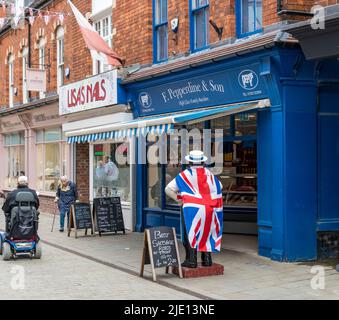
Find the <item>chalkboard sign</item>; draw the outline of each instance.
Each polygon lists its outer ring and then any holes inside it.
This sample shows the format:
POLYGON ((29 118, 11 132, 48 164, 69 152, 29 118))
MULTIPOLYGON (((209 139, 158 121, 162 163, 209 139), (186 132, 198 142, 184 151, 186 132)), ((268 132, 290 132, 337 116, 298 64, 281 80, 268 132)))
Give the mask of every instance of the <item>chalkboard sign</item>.
POLYGON ((144 246, 142 260, 141 270, 140 275, 143 276, 144 269, 144 265, 151 264, 153 277, 153 280, 156 281, 155 269, 158 268, 166 267, 166 273, 168 273, 170 267, 178 267, 179 271, 179 275, 182 279, 182 273, 178 248, 175 229, 168 227, 156 227, 145 230, 144 242, 144 246))
POLYGON ((109 198, 98 198, 94 199, 93 205, 93 209, 96 220, 98 230, 100 237, 102 233, 108 233, 122 231, 125 235, 125 229, 122 210, 121 204, 120 197, 113 197, 109 198))
POLYGON ((71 230, 74 229, 75 231, 75 236, 77 239, 77 231, 80 230, 86 230, 85 234, 87 235, 87 229, 91 229, 92 234, 94 234, 93 225, 93 218, 90 204, 86 203, 76 203, 72 205, 70 215, 70 220, 68 226, 68 236, 70 236, 71 230))

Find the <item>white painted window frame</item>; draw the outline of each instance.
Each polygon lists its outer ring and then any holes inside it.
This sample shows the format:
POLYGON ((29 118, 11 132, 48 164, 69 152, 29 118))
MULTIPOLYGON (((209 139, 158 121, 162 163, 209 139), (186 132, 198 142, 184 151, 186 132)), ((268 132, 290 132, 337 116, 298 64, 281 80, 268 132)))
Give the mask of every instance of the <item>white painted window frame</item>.
POLYGON ((64 36, 64 30, 62 27, 58 27, 56 34, 57 46, 57 89, 58 93, 61 86, 64 85, 64 36))
POLYGON ((27 73, 26 75, 27 67, 28 49, 28 47, 24 47, 22 50, 22 100, 23 104, 27 104, 28 102, 28 98, 27 81, 27 73))

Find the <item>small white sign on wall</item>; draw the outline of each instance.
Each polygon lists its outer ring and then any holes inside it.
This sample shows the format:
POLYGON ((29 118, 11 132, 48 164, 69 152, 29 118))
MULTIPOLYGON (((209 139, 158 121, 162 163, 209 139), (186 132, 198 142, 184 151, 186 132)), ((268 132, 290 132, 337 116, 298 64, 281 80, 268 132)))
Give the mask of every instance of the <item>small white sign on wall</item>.
POLYGON ((26 70, 27 86, 27 90, 29 91, 46 92, 46 70, 34 69, 27 68, 26 70))

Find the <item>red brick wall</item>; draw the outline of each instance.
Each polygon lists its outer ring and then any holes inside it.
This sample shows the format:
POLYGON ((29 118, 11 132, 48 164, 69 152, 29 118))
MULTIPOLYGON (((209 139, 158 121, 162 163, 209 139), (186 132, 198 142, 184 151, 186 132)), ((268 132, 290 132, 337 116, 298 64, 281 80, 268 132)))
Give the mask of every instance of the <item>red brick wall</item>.
MULTIPOLYGON (((131 0, 127 1, 121 0, 116 0, 116 5, 112 10, 113 24, 116 33, 113 37, 113 45, 116 52, 126 60, 126 66, 137 63, 143 65, 153 63, 152 7, 152 0, 131 0)), ((20 53, 22 46, 28 39, 27 24, 24 30, 12 30, 0 38, 0 97, 0 105, 8 105, 8 66, 4 65, 9 50, 15 54, 15 76, 14 83, 18 90, 18 95, 13 101, 19 104, 22 100, 22 60, 20 53)), ((69 67, 71 72, 69 81, 65 79, 65 83, 78 81, 92 73, 92 63, 89 51, 85 46, 74 16, 72 15, 65 19, 64 23, 65 31, 65 67, 69 67)), ((188 0, 168 0, 168 21, 178 16, 179 22, 178 42, 173 40, 174 35, 169 27, 169 57, 189 52, 190 47, 189 38, 189 11, 188 0)), ((36 46, 39 34, 44 34, 47 38, 46 54, 50 48, 51 60, 51 81, 48 85, 48 91, 56 92, 56 48, 55 33, 57 25, 57 18, 53 18, 47 26, 41 19, 37 19, 32 28, 32 63, 37 62, 38 51, 36 46)), ((222 40, 235 37, 236 28, 235 13, 235 0, 210 0, 210 16, 217 25, 224 28, 222 40)), ((265 0, 263 4, 263 22, 264 28, 285 19, 304 19, 299 16, 285 15, 277 16, 277 0, 265 0)), ((282 0, 282 9, 309 11, 314 4, 330 5, 338 3, 338 0, 282 0)), ((71 13, 70 8, 65 0, 56 0, 43 10, 71 13)), ((74 3, 83 14, 91 11, 91 0, 74 0, 74 3)), ((210 25, 210 44, 218 43, 219 39, 214 29, 210 25)), ((35 92, 32 97, 38 97, 35 92)))
MULTIPOLYGON (((140 1, 136 0, 126 1, 117 1, 116 9, 113 9, 113 23, 116 30, 116 34, 113 39, 113 44, 116 52, 126 59, 126 65, 130 65, 135 63, 146 64, 150 64, 153 62, 152 17, 152 1, 148 0, 140 1)), ((181 54, 188 53, 190 49, 189 34, 189 9, 188 0, 168 0, 168 19, 169 23, 173 18, 178 17, 179 21, 178 41, 173 41, 174 35, 169 26, 169 34, 168 53, 169 57, 181 54)), ((235 0, 210 0, 210 16, 218 26, 224 28, 222 39, 223 40, 236 36, 235 0)), ((303 16, 285 15, 277 15, 277 0, 265 0, 263 3, 263 25, 266 27, 284 20, 303 20, 303 16)), ((320 1, 308 0, 284 0, 282 3, 282 8, 292 10, 309 11, 313 5, 320 1)), ((218 35, 210 25, 210 43, 213 44, 219 42, 218 35)), ((337 1, 324 1, 330 3, 337 1)))
MULTIPOLYGON (((0 38, 0 105, 8 105, 9 101, 8 97, 9 93, 8 82, 8 67, 5 63, 9 52, 13 52, 15 56, 14 65, 14 85, 18 90, 18 95, 14 97, 14 103, 22 103, 22 60, 20 53, 23 46, 28 44, 28 26, 27 22, 24 29, 11 30, 0 38)), ((65 67, 70 67, 70 80, 64 79, 65 84, 80 80, 87 76, 92 74, 92 61, 89 51, 86 47, 78 26, 74 16, 72 15, 65 18, 63 25, 65 32, 65 67)), ((57 17, 53 17, 47 26, 42 19, 37 18, 31 29, 31 60, 32 64, 38 64, 38 52, 37 43, 41 34, 48 40, 45 49, 46 55, 50 49, 50 60, 51 64, 50 73, 50 83, 47 83, 47 92, 56 92, 57 88, 57 58, 55 34, 59 23, 57 17)), ((60 12, 71 13, 70 9, 65 0, 56 0, 51 3, 52 4, 42 9, 54 12, 60 12)), ((73 2, 83 14, 91 11, 91 0, 74 0, 73 2)), ((38 93, 31 93, 31 97, 38 97, 38 93)), ((47 64, 49 58, 45 57, 45 63, 47 64)), ((34 65, 31 67, 39 67, 34 65)))
POLYGON ((57 204, 55 203, 54 202, 55 197, 49 197, 40 195, 39 197, 40 205, 39 211, 45 213, 46 213, 54 214, 55 210, 58 214, 57 204))
POLYGON ((78 190, 80 201, 88 202, 89 200, 89 176, 90 172, 89 167, 89 144, 77 144, 76 147, 76 182, 78 190))

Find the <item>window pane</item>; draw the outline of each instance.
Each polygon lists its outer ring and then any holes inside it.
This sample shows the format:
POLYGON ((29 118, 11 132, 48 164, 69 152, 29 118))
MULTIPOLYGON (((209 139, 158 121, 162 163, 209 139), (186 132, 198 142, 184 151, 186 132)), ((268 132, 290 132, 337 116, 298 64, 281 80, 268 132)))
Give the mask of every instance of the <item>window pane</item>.
POLYGON ((58 181, 60 177, 60 144, 58 143, 53 143, 51 144, 46 144, 45 147, 45 157, 44 172, 45 176, 44 191, 56 191, 58 183, 58 181))
POLYGON ((163 25, 165 26, 158 27, 157 30, 157 45, 158 45, 157 49, 158 57, 157 56, 158 61, 164 60, 167 59, 167 51, 168 53, 167 44, 167 25, 163 25))
POLYGON ((44 141, 47 142, 58 141, 62 140, 61 128, 52 128, 50 129, 46 129, 45 132, 45 137, 44 141))
POLYGON ((193 0, 193 6, 192 4, 193 9, 196 9, 203 6, 207 5, 209 3, 208 0, 193 0))
POLYGON ((218 177, 223 185, 223 198, 225 206, 232 206, 253 207, 257 207, 257 168, 256 145, 256 141, 245 141, 243 142, 238 141, 226 143, 224 150, 226 151, 225 156, 225 160, 222 174, 218 177))
POLYGON ((100 21, 96 23, 95 24, 95 29, 101 36, 101 25, 100 21))
POLYGON ((36 133, 36 143, 42 143, 44 140, 44 131, 42 130, 37 130, 36 133))
POLYGON ((160 165, 149 165, 148 168, 148 207, 151 208, 161 208, 161 196, 163 189, 162 191, 161 178, 161 169, 160 165))
POLYGON ((129 157, 129 143, 115 143, 113 144, 106 144, 94 145, 93 178, 93 184, 94 188, 93 193, 94 198, 97 198, 109 196, 119 196, 122 202, 131 203, 130 184, 130 166, 128 161, 129 157))
POLYGON ((255 31, 254 11, 255 1, 256 0, 242 0, 241 4, 242 12, 241 11, 242 17, 242 33, 246 33, 255 31))
POLYGON ((262 0, 256 0, 256 24, 255 26, 256 30, 261 29, 262 27, 262 0))
MULTIPOLYGON (((181 167, 180 164, 168 164, 166 168, 166 178, 165 176, 166 182, 165 186, 166 185, 172 181, 181 171, 181 167)), ((166 205, 175 205, 179 204, 174 200, 166 195, 166 205)))
POLYGON ((256 129, 257 117, 256 113, 243 113, 241 114, 235 115, 235 135, 238 136, 251 136, 256 135, 256 129))
POLYGON ((36 157, 37 163, 37 190, 42 191, 43 191, 43 176, 44 172, 43 153, 43 147, 45 147, 41 144, 39 144, 36 149, 37 155, 36 153, 37 159, 36 157))
MULTIPOLYGON (((229 136, 231 133, 231 127, 230 116, 224 116, 226 117, 221 117, 216 119, 212 119, 211 122, 211 126, 212 130, 221 129, 223 130, 224 136, 229 136)), ((212 133, 213 134, 215 132, 212 132, 212 133)))
POLYGON ((167 0, 156 0, 155 17, 155 23, 158 24, 167 22, 167 0))
POLYGON ((206 46, 207 44, 207 24, 206 26, 207 20, 207 16, 206 18, 207 13, 205 9, 203 9, 194 13, 194 17, 195 37, 195 48, 201 48, 206 46))
POLYGON ((23 146, 17 146, 13 147, 9 147, 5 148, 5 178, 6 176, 5 186, 9 188, 15 188, 17 185, 17 181, 19 176, 25 174, 25 147, 23 146))
POLYGON ((20 134, 18 133, 14 133, 16 134, 12 134, 11 137, 11 145, 19 145, 21 141, 20 136, 20 134))

